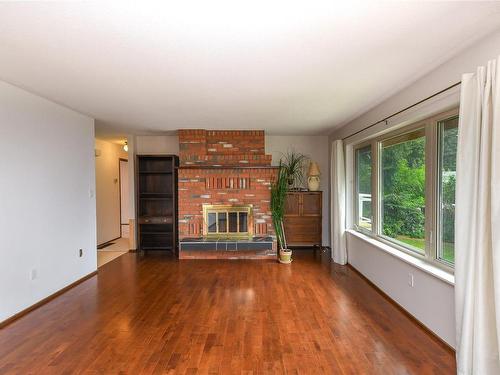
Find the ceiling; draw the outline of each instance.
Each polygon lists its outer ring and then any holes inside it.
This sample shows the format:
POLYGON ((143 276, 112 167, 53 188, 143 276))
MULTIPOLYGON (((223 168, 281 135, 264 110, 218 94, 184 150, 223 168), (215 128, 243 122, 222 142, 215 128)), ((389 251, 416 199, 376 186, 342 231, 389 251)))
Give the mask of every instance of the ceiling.
POLYGON ((371 108, 436 67, 500 25, 500 2, 409 2, 259 1, 179 1, 173 2, 130 2, 0 3, 0 79, 23 88, 95 118, 98 134, 112 136, 128 133, 143 134, 173 131, 180 128, 234 129, 264 129, 269 134, 325 134, 371 108))

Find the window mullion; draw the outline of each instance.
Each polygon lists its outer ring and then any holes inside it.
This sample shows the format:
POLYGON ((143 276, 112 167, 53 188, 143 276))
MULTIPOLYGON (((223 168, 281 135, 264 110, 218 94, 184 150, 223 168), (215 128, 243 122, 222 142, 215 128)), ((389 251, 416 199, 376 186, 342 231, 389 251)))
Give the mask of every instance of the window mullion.
POLYGON ((380 221, 380 217, 379 213, 380 211, 379 192, 380 182, 379 159, 380 151, 379 142, 375 140, 372 143, 372 233, 376 235, 380 235, 380 229, 379 225, 380 221))
POLYGON ((359 191, 358 186, 359 182, 358 159, 358 153, 357 149, 354 149, 353 154, 353 162, 354 160, 353 167, 354 172, 353 185, 353 190, 354 202, 353 209, 354 207, 353 220, 354 218, 353 223, 356 229, 359 230, 359 191))
POLYGON ((436 203, 436 181, 437 145, 437 136, 434 122, 430 121, 426 126, 425 166, 425 212, 425 257, 431 261, 435 259, 436 255, 436 203))

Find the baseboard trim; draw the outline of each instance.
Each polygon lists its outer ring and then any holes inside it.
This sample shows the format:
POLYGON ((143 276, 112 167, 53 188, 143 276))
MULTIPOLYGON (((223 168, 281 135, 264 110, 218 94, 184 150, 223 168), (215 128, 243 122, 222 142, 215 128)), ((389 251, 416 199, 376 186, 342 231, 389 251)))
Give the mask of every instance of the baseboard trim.
POLYGON ((30 312, 31 312, 52 300, 69 290, 81 283, 94 276, 99 272, 96 270, 70 284, 56 292, 48 296, 34 304, 1 322, 0 323, 0 329, 2 329, 30 312))
POLYGON ((430 336, 436 341, 444 348, 453 354, 457 353, 453 347, 452 347, 435 333, 426 326, 415 317, 403 307, 399 304, 387 294, 364 275, 358 270, 348 263, 347 267, 353 271, 358 275, 377 291, 381 296, 403 313, 411 320, 420 327, 430 336))

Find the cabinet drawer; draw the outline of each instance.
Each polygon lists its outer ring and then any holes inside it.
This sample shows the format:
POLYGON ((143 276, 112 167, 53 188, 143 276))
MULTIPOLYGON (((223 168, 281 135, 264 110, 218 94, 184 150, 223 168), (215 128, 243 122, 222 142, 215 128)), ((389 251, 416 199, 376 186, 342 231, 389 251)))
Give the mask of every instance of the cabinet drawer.
POLYGON ((139 217, 138 219, 138 223, 141 224, 171 224, 172 222, 172 218, 166 217, 139 217))

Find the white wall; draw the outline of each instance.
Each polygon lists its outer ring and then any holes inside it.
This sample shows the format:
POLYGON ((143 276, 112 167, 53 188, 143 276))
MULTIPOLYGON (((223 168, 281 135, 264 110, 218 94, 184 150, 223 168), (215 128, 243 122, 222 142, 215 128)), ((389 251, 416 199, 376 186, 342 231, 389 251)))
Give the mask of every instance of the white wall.
POLYGON ((347 237, 347 245, 349 250, 348 259, 349 263, 393 299, 407 311, 451 346, 454 347, 455 343, 454 291, 454 286, 394 256, 384 251, 370 243, 348 232, 347 237), (411 288, 408 282, 409 274, 413 275, 414 284, 411 288))
POLYGON ((122 146, 111 142, 95 139, 95 147, 100 154, 95 159, 96 183, 96 201, 97 223, 97 244, 101 244, 120 237, 120 196, 119 173, 119 158, 128 159, 128 154, 123 150, 122 146))
POLYGON ((330 246, 330 230, 329 199, 330 190, 329 181, 329 176, 328 137, 324 136, 286 136, 266 135, 266 153, 272 155, 272 161, 273 165, 278 165, 280 158, 289 150, 294 150, 305 155, 319 164, 321 173, 320 188, 323 192, 323 204, 322 241, 324 246, 330 246))
MULTIPOLYGON (((348 262, 436 334, 454 348, 455 343, 454 290, 452 285, 386 253, 369 243, 348 233, 348 262), (415 274, 416 282, 414 288, 407 288, 408 272, 415 274)), ((475 71, 477 66, 486 64, 487 60, 497 57, 500 53, 500 31, 497 31, 462 53, 456 56, 410 86, 334 132, 330 137, 330 141, 343 138, 376 122, 402 109, 459 81, 462 73, 475 71)), ((370 132, 383 132, 388 128, 399 124, 408 123, 448 109, 459 104, 457 90, 453 90, 390 120, 387 125, 381 124, 356 136, 356 140, 360 140, 370 132)), ((348 185, 352 178, 348 172, 348 185)))
POLYGON ((96 270, 96 252, 94 150, 94 123, 92 119, 0 81, 0 260, 0 321, 4 320, 77 280, 96 270), (31 280, 32 269, 36 271, 36 278, 31 280), (83 249, 83 257, 79 257, 79 248, 83 249))
POLYGON ((135 150, 136 154, 170 154, 179 155, 179 141, 177 135, 158 135, 156 136, 137 136, 136 139, 135 150))

